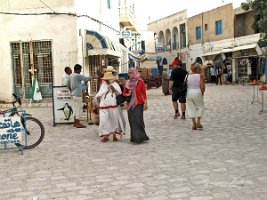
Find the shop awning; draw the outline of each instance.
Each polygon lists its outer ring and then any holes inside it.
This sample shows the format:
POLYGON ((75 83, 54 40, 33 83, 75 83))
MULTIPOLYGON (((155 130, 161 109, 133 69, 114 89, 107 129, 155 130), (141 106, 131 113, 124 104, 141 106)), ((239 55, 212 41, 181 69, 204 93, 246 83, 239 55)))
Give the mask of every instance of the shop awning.
POLYGON ((203 52, 203 56, 207 56, 220 54, 221 52, 221 50, 217 50, 213 51, 203 52))
POLYGON ((102 35, 99 33, 95 31, 90 30, 86 30, 86 38, 85 38, 87 53, 88 56, 101 55, 110 55, 116 57, 121 57, 121 53, 118 47, 117 48, 117 43, 111 40, 107 37, 102 35))
POLYGON ((130 59, 134 59, 135 60, 140 61, 140 57, 133 52, 132 52, 125 47, 125 46, 120 43, 118 43, 118 45, 121 49, 122 51, 128 54, 128 58, 130 59))
POLYGON ((224 53, 234 52, 247 49, 255 49, 257 51, 258 55, 261 55, 262 52, 257 43, 251 43, 253 44, 248 44, 235 47, 227 48, 222 49, 220 50, 205 52, 204 51, 203 56, 215 55, 219 54, 224 53))
POLYGON ((143 62, 140 64, 141 69, 142 68, 146 68, 150 69, 153 68, 157 68, 157 63, 154 61, 150 60, 147 60, 143 62))
POLYGON ((236 51, 248 49, 255 49, 257 45, 257 43, 252 44, 244 45, 233 48, 233 52, 236 51))

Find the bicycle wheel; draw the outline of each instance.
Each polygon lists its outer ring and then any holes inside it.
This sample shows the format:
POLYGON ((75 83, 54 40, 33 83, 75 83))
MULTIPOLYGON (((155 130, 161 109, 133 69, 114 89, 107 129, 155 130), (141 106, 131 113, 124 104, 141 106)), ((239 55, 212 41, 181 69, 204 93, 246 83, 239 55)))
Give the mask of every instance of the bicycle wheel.
POLYGON ((23 124, 24 118, 22 118, 22 122, 25 129, 26 137, 23 133, 22 139, 20 143, 16 143, 16 146, 20 146, 25 149, 31 149, 37 146, 41 143, 43 139, 45 134, 45 130, 43 124, 37 119, 33 117, 27 116, 26 117, 26 128, 24 122, 23 124))

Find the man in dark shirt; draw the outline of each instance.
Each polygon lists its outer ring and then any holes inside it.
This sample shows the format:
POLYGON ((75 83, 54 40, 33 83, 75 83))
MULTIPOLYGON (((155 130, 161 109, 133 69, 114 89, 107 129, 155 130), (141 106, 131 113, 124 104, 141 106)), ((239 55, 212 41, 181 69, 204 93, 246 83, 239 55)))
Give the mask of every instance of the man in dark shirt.
POLYGON ((169 85, 169 93, 173 95, 172 96, 173 107, 175 111, 174 119, 176 119, 180 116, 178 104, 178 100, 181 105, 182 115, 181 119, 185 119, 186 101, 186 95, 183 91, 183 88, 184 80, 188 72, 180 66, 181 64, 180 62, 179 65, 176 65, 173 70, 171 74, 169 85))

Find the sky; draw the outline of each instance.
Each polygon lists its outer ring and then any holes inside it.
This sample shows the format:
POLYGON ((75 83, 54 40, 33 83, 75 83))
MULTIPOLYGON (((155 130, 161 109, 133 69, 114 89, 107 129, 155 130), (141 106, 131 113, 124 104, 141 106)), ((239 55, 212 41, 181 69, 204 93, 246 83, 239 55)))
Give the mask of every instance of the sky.
POLYGON ((233 3, 233 7, 235 8, 240 7, 241 3, 247 1, 245 0, 160 0, 133 0, 135 3, 135 10, 137 22, 142 30, 146 30, 146 25, 149 21, 149 17, 151 22, 161 18, 168 16, 180 11, 187 9, 187 17, 190 17, 195 15, 215 8, 229 3, 233 3))

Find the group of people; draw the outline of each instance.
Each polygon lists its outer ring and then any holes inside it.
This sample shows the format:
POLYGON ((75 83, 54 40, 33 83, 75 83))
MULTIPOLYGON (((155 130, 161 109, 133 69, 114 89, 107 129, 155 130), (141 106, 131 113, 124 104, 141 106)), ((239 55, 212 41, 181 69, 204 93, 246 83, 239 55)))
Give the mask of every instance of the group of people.
MULTIPOLYGON (((148 108, 147 101, 146 88, 145 84, 136 68, 129 68, 128 73, 129 80, 118 82, 116 75, 116 71, 112 66, 108 66, 101 80, 100 88, 94 98, 94 102, 99 110, 99 135, 101 142, 108 142, 111 134, 113 141, 118 141, 118 137, 121 137, 126 131, 126 121, 123 112, 123 108, 127 109, 128 118, 130 129, 130 141, 134 143, 141 143, 150 140, 146 133, 143 114, 148 108), (121 96, 124 100, 118 104, 118 97, 121 96)), ((174 120, 181 116, 181 119, 186 119, 185 112, 187 111, 189 116, 192 120, 192 130, 202 129, 203 127, 200 120, 203 114, 204 106, 204 101, 205 83, 204 76, 201 71, 201 65, 197 63, 193 63, 191 66, 191 73, 189 74, 181 65, 178 61, 173 67, 170 78, 168 88, 168 93, 172 95, 172 102, 174 110, 174 120), (181 114, 179 111, 178 100, 181 105, 181 114), (186 83, 187 90, 184 89, 186 83)), ((67 86, 71 92, 73 102, 74 124, 73 126, 77 128, 85 128, 86 126, 81 124, 80 120, 82 113, 82 105, 83 89, 91 78, 80 74, 81 72, 82 66, 77 63, 74 67, 74 74, 69 66, 65 68, 65 74, 62 79, 62 84, 67 86)))
POLYGON ((201 65, 197 63, 193 63, 190 68, 191 72, 190 74, 182 67, 181 62, 179 62, 172 67, 174 67, 171 73, 169 84, 169 92, 172 96, 172 100, 173 106, 175 112, 174 115, 174 120, 181 116, 181 119, 186 119, 185 115, 186 109, 189 116, 192 120, 192 130, 202 129, 203 127, 201 123, 201 118, 203 114, 204 106, 205 81, 204 76, 201 70, 201 65), (178 100, 181 106, 181 114, 179 111, 178 100))
POLYGON ((129 125, 130 125, 130 141, 134 143, 141 143, 145 141, 150 140, 146 133, 143 115, 143 112, 148 109, 147 102, 146 90, 144 81, 141 79, 140 74, 136 68, 130 68, 128 72, 129 79, 126 81, 125 85, 120 86, 114 74, 116 71, 108 67, 105 71, 100 88, 98 92, 95 96, 96 101, 99 109, 100 120, 99 129, 99 135, 103 143, 109 140, 109 136, 113 134, 113 141, 118 141, 117 135, 122 136, 125 132, 126 121, 125 121, 121 104, 118 104, 117 97, 121 95, 121 96, 125 97, 125 101, 120 103, 124 104, 127 109, 129 125))
POLYGON ((225 65, 222 67, 215 67, 212 65, 211 64, 210 69, 211 83, 216 83, 217 86, 218 84, 222 85, 222 83, 226 84, 231 78, 231 74, 230 74, 228 69, 226 65, 225 65))
MULTIPOLYGON (((134 143, 141 143, 150 140, 146 133, 143 115, 143 112, 148 109, 145 83, 141 78, 140 74, 136 68, 130 68, 128 72, 129 79, 125 83, 123 80, 120 85, 115 75, 116 71, 112 66, 108 66, 105 70, 103 77, 101 79, 100 88, 94 98, 94 101, 99 110, 99 136, 102 142, 108 142, 111 134, 114 141, 118 141, 118 137, 121 137, 126 131, 126 120, 125 120, 121 104, 125 105, 127 109, 129 125, 130 125, 130 141, 134 143), (118 104, 117 96, 121 96, 126 100, 118 104)), ((71 68, 67 67, 65 69, 65 74, 62 79, 62 85, 66 85, 71 92, 73 101, 74 121, 74 127, 79 128, 85 128, 86 126, 80 123, 80 120, 82 112, 82 95, 83 88, 91 78, 80 74, 81 72, 82 66, 77 63, 74 67, 74 72, 73 74, 71 68)))

